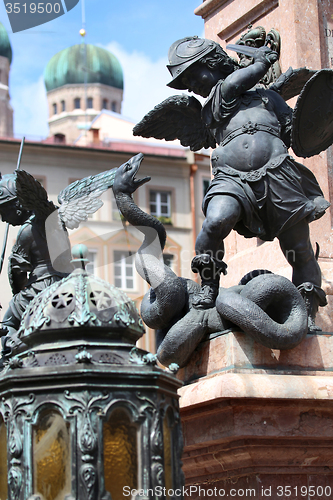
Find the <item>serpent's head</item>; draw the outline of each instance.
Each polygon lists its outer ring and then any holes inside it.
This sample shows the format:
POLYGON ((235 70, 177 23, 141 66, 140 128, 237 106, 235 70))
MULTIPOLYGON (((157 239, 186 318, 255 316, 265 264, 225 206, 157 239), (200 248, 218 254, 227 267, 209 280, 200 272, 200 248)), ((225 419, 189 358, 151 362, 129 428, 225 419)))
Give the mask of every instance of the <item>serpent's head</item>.
POLYGON ((139 187, 150 180, 152 177, 145 177, 141 179, 136 179, 136 175, 140 167, 142 161, 144 157, 142 153, 139 153, 123 164, 117 169, 114 180, 112 188, 115 195, 120 193, 124 193, 130 195, 139 187))

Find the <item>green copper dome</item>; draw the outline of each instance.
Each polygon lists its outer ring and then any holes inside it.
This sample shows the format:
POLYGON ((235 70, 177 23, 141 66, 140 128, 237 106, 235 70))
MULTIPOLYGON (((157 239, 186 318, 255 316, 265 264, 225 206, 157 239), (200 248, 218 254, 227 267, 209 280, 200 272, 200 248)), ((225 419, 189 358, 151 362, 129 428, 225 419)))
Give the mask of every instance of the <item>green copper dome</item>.
POLYGON ((9 61, 10 65, 12 61, 12 50, 8 35, 6 30, 2 23, 0 23, 0 56, 6 57, 9 61))
MULTIPOLYGON (((63 50, 54 55, 49 62, 46 67, 44 75, 46 90, 50 91, 67 84, 84 84, 85 74, 84 68, 85 64, 85 48, 84 44, 78 44, 63 50)), ((86 51, 87 83, 99 83, 118 88, 123 90, 123 74, 121 66, 117 58, 111 52, 99 47, 87 44, 86 51)))

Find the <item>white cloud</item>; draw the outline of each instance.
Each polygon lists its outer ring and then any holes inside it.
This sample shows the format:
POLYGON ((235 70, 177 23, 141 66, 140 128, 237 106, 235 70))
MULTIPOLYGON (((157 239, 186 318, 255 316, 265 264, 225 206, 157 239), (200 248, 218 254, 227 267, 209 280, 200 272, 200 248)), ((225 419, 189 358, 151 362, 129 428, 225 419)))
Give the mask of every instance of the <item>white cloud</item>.
POLYGON ((155 106, 169 96, 181 92, 165 86, 171 80, 171 76, 166 67, 167 62, 167 58, 161 58, 154 62, 145 54, 134 51, 131 53, 126 52, 118 43, 112 42, 105 47, 112 52, 119 60, 122 66, 124 74, 124 97, 122 111, 123 115, 136 121, 140 120, 143 116, 155 106))
POLYGON ((20 85, 15 84, 11 86, 11 96, 12 94, 11 104, 14 110, 14 131, 15 135, 25 135, 29 138, 33 139, 34 138, 39 139, 48 135, 48 126, 47 122, 48 118, 48 111, 46 95, 44 84, 43 75, 38 80, 30 84, 27 84, 21 81, 20 85))

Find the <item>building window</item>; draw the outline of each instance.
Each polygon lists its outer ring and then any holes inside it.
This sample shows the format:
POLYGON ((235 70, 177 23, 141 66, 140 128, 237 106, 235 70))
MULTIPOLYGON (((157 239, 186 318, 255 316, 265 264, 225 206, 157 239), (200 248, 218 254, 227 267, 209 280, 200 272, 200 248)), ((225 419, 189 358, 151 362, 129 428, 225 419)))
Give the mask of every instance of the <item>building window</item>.
POLYGON ((45 177, 34 176, 35 180, 37 180, 41 185, 41 186, 45 188, 45 183, 46 185, 45 178, 45 177))
POLYGON ((53 114, 57 114, 57 104, 55 103, 53 103, 53 114))
POLYGON ((54 135, 54 142, 60 144, 64 144, 66 141, 65 135, 60 133, 58 133, 54 135))
POLYGON ((173 269, 173 265, 174 255, 170 254, 163 254, 163 260, 164 264, 170 268, 171 269, 173 269))
POLYGON ((121 288, 127 290, 134 290, 134 255, 129 255, 128 251, 114 251, 114 283, 116 287, 121 288))
POLYGON ((66 105, 64 100, 62 100, 61 103, 61 110, 63 113, 66 109, 66 105))
POLYGON ((203 179, 202 182, 203 193, 203 197, 205 196, 208 190, 210 184, 210 180, 208 179, 203 179))
POLYGON ((103 99, 102 104, 102 109, 108 109, 108 101, 107 99, 103 99))
POLYGON ((97 262, 97 250, 93 249, 89 249, 86 257, 89 262, 87 262, 85 268, 88 273, 97 275, 96 274, 97 262))
POLYGON ((169 192, 159 191, 150 191, 150 213, 157 217, 164 217, 169 218, 171 215, 171 196, 169 192))
POLYGON ((111 107, 111 108, 113 112, 117 112, 117 102, 113 101, 111 107))
POLYGON ((99 133, 99 129, 95 128, 92 128, 91 131, 92 131, 93 141, 94 144, 99 144, 100 140, 99 133))
POLYGON ((74 101, 74 109, 79 109, 81 108, 80 99, 81 98, 75 98, 74 101))
POLYGON ((93 99, 92 97, 88 97, 87 100, 87 108, 89 109, 93 108, 93 99))

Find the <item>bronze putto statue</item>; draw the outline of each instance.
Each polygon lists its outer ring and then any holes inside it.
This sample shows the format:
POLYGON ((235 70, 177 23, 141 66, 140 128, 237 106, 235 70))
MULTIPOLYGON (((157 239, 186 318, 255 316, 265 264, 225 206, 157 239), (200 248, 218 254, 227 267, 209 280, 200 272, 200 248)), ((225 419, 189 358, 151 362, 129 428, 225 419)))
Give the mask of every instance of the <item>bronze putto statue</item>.
POLYGON ((173 78, 167 86, 180 90, 187 90, 207 99, 203 105, 195 98, 187 95, 173 96, 158 105, 135 126, 133 134, 170 140, 178 138, 183 145, 195 150, 213 148, 211 159, 213 178, 203 201, 203 211, 206 218, 196 241, 196 255, 192 262, 192 270, 201 276, 201 288, 192 301, 196 309, 208 309, 214 307, 219 291, 220 275, 226 273, 224 258, 224 240, 233 229, 247 238, 256 237, 269 242, 278 237, 281 249, 293 269, 292 281, 307 298, 310 331, 317 329, 314 320, 318 307, 326 304, 325 294, 321 287, 321 272, 309 238, 309 223, 323 216, 329 206, 312 172, 293 158, 288 151, 291 145, 299 156, 311 156, 328 147, 333 141, 333 132, 328 112, 333 108, 332 87, 333 73, 327 69, 325 75, 302 68, 298 70, 291 69, 279 76, 278 63, 280 40, 276 30, 272 30, 264 40, 265 30, 252 29, 230 48, 243 55, 239 64, 234 60, 215 41, 193 37, 187 37, 177 41, 170 47, 168 68, 173 78), (319 87, 326 92, 325 107, 326 116, 319 127, 329 129, 324 141, 310 141, 314 147, 307 150, 298 129, 308 127, 302 116, 316 118, 310 104, 319 87), (284 100, 300 93, 296 115, 284 100), (307 87, 307 98, 301 97, 307 87))

